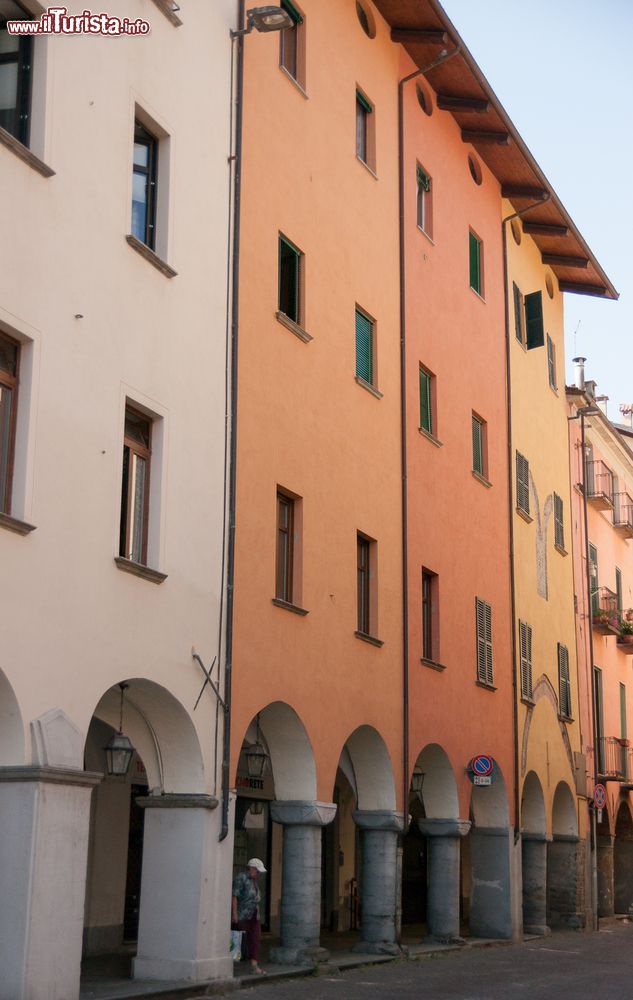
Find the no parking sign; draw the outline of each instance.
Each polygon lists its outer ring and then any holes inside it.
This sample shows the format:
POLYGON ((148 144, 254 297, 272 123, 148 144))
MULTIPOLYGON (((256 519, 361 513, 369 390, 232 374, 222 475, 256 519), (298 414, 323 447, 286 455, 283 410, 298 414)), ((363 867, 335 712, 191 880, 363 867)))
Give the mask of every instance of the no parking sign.
POLYGON ((599 783, 595 785, 594 792, 594 803, 597 810, 597 823, 602 823, 602 812, 607 800, 607 794, 605 786, 599 783))
POLYGON ((496 775, 496 763, 494 759, 491 755, 483 754, 478 754, 471 759, 468 766, 467 771, 469 778, 474 785, 479 786, 489 786, 494 782, 496 775))

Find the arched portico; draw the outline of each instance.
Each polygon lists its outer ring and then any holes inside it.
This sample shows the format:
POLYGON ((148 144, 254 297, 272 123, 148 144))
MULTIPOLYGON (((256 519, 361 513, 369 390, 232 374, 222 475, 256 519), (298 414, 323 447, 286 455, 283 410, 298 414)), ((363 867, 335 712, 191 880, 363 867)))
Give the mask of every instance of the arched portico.
POLYGON ((24 726, 16 695, 5 674, 0 669, 0 767, 22 765, 25 761, 25 747, 24 726))
POLYGON ((552 840, 547 847, 547 921, 549 926, 577 929, 584 925, 584 918, 578 903, 584 879, 583 874, 584 860, 583 851, 585 842, 580 842, 578 835, 578 825, 575 796, 567 782, 561 780, 556 787, 552 805, 552 840))
POLYGON ((470 811, 472 823, 467 839, 469 852, 470 870, 469 928, 471 935, 478 937, 507 939, 512 937, 511 878, 511 836, 507 795, 504 777, 499 765, 495 764, 490 785, 473 785, 470 811))
POLYGON ((608 801, 600 812, 596 825, 596 855, 597 877, 597 917, 602 918, 612 917, 615 911, 614 906, 614 837, 610 812, 608 801))
POLYGON ((540 780, 534 771, 529 771, 523 785, 521 802, 523 928, 525 933, 540 934, 548 934, 547 916, 547 827, 544 795, 540 780))
POLYGON ((614 908, 616 913, 629 915, 633 909, 633 821, 628 801, 621 801, 616 817, 615 832, 615 839, 613 847, 614 891, 614 908))

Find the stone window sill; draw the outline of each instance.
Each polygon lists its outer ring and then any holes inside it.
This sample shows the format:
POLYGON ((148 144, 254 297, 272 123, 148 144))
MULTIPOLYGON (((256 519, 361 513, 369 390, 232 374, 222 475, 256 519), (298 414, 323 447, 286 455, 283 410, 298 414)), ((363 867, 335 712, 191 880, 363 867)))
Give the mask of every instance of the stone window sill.
POLYGON ((280 65, 279 68, 282 73, 306 100, 309 99, 307 94, 304 88, 300 82, 282 65, 280 65))
POLYGON ((377 647, 381 647, 384 645, 384 641, 381 640, 366 633, 357 630, 353 633, 357 638, 361 640, 371 644, 377 647))
POLYGON ((476 685, 488 691, 493 692, 497 690, 497 688, 495 685, 479 680, 475 680, 476 685))
POLYGON ((161 584, 167 579, 167 575, 149 567, 121 557, 115 557, 114 561, 118 569, 124 572, 137 576, 155 584, 161 584))
POLYGON ((428 658, 422 657, 421 656, 420 661, 423 665, 440 672, 444 671, 446 669, 446 665, 440 663, 428 658))
POLYGON ((431 245, 435 246, 435 243, 433 239, 422 227, 418 225, 417 228, 420 233, 426 238, 431 245))
POLYGON ((568 551, 563 547, 557 544, 555 544, 555 548, 562 556, 566 556, 568 555, 568 551))
POLYGON ((23 144, 4 128, 0 127, 0 143, 12 152, 29 166, 44 177, 48 178, 55 175, 55 171, 51 168, 32 152, 28 147, 23 144))
POLYGON ((488 489, 492 488, 492 483, 484 476, 475 470, 471 470, 473 478, 475 479, 488 489))
POLYGON ((558 717, 559 721, 564 723, 567 724, 573 724, 575 720, 574 719, 573 717, 564 715, 559 713, 558 717))
POLYGON ((0 512, 0 528, 5 528, 5 529, 24 536, 36 530, 36 526, 30 524, 5 513, 0 512))
POLYGON ((129 233, 125 238, 127 243, 131 247, 141 256, 151 264, 164 275, 170 279, 177 276, 177 272, 145 244, 129 233))
POLYGON ((529 708, 533 708, 536 703, 532 697, 521 696, 521 702, 529 708))
POLYGON ((357 154, 356 157, 357 161, 362 165, 375 180, 378 180, 378 176, 374 169, 365 161, 357 154))
POLYGON ((420 426, 418 429, 421 436, 422 436, 428 440, 438 448, 443 446, 443 442, 439 439, 431 432, 420 426))
POLYGON ((305 616, 309 614, 309 611, 298 606, 290 602, 287 602, 281 599, 273 598, 272 603, 276 606, 294 613, 301 616, 305 616))
POLYGON ((470 287, 470 291, 478 298, 481 303, 486 304, 486 300, 483 295, 471 286, 468 287, 470 287))
POLYGON ((525 512, 522 508, 516 507, 515 509, 518 516, 520 516, 526 523, 530 524, 533 522, 533 518, 528 514, 530 513, 525 512))
POLYGON ((174 27, 178 27, 182 25, 182 20, 178 17, 177 12, 179 8, 178 4, 172 2, 172 0, 152 0, 158 8, 172 24, 174 27))
POLYGON ((278 322, 289 330, 301 340, 306 343, 310 342, 314 337, 284 313, 280 311, 276 311, 275 316, 278 322))
POLYGON ((383 399, 383 394, 376 388, 361 377, 356 374, 355 380, 358 384, 369 392, 374 396, 379 399, 383 399))

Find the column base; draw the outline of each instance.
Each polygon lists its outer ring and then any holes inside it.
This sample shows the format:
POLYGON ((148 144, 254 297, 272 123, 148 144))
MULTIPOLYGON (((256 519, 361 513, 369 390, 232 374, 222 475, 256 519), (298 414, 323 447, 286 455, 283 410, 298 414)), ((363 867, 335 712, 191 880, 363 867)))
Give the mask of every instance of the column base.
POLYGON ((271 949, 270 954, 270 959, 271 963, 275 964, 297 966, 312 966, 328 962, 331 955, 328 950, 319 946, 313 947, 298 948, 286 947, 281 946, 271 949))
POLYGON ((430 934, 423 939, 423 943, 426 944, 456 945, 463 946, 467 944, 466 940, 460 936, 446 936, 435 934, 430 934))
POLYGON ((353 945, 352 950, 353 953, 372 955, 380 955, 401 956, 404 950, 396 943, 387 941, 381 942, 366 942, 362 940, 353 945))
POLYGON ((233 961, 230 955, 221 958, 198 960, 149 958, 139 957, 133 959, 132 970, 133 980, 180 981, 201 982, 214 979, 231 979, 233 975, 233 961))
POLYGON ((546 925, 524 925, 523 929, 523 933, 525 934, 543 936, 547 936, 551 934, 551 929, 546 925))

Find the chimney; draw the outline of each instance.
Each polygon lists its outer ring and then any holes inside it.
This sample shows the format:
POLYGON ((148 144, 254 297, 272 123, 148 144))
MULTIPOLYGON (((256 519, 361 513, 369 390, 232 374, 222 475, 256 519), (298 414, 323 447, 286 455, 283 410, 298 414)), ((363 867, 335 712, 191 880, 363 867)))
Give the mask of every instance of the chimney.
POLYGON ((594 398, 596 394, 597 382, 594 380, 585 379, 584 386, 586 394, 591 397, 594 398))
POLYGON ((573 359, 574 369, 574 383, 577 388, 584 391, 585 389, 585 363, 587 359, 584 357, 577 357, 573 359))
POLYGON ((595 401, 606 417, 608 417, 608 412, 607 412, 609 396, 602 395, 595 397, 595 401))
POLYGON ((622 417, 622 423, 628 427, 633 428, 633 404, 629 403, 630 404, 620 404, 619 410, 622 417))

